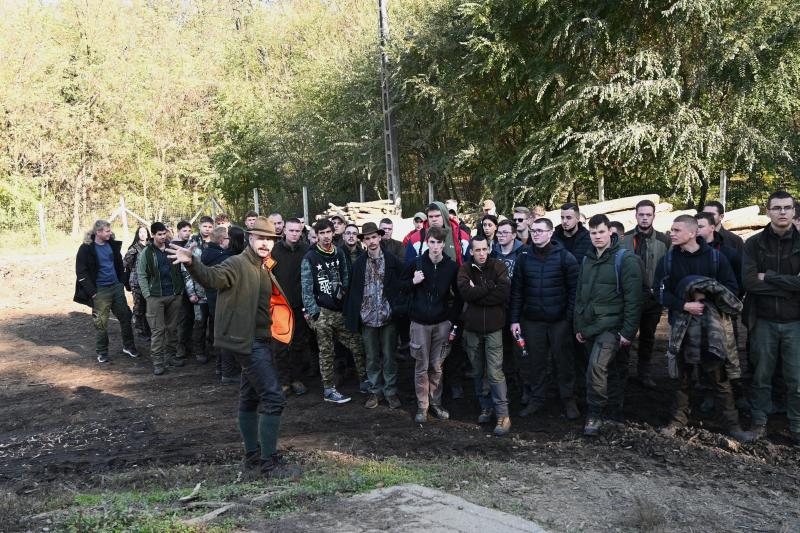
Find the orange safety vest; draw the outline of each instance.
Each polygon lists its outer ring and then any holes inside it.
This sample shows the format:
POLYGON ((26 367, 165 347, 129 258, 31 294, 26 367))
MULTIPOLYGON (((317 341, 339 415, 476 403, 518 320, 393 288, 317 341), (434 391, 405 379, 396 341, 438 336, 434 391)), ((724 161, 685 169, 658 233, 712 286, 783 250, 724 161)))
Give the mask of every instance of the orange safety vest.
POLYGON ((286 298, 278 282, 272 273, 272 269, 277 262, 270 257, 265 263, 271 279, 272 289, 270 300, 271 332, 273 338, 285 344, 289 344, 293 337, 295 326, 295 320, 293 311, 286 298))

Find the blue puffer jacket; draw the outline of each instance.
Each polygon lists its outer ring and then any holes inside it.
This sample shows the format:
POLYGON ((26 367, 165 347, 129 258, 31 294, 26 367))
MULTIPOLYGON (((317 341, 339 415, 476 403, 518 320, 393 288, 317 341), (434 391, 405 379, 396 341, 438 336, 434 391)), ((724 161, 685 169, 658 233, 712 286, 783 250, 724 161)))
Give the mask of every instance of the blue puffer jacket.
POLYGON ((533 321, 554 322, 571 318, 573 313, 579 268, 579 264, 573 255, 565 249, 561 243, 552 239, 546 250, 546 255, 539 255, 533 247, 523 247, 518 255, 512 280, 510 314, 511 323, 517 323, 523 318, 533 321))

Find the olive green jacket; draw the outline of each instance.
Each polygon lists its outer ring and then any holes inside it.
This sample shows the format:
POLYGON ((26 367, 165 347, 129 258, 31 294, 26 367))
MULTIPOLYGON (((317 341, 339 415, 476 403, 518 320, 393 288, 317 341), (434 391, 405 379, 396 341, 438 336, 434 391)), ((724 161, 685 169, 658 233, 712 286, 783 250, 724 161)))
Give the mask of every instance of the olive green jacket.
MULTIPOLYGON (((276 283, 269 270, 263 267, 262 259, 248 245, 242 253, 231 257, 219 264, 212 267, 205 266, 195 257, 187 269, 192 278, 205 287, 218 289, 214 326, 214 346, 242 354, 250 354, 256 333, 256 320, 261 282, 261 276, 267 276, 269 285, 267 297, 272 293, 272 284, 276 283)), ((263 334, 266 339, 272 335, 268 328, 263 334)))
POLYGON ((633 340, 638 330, 643 299, 641 262, 632 252, 626 251, 620 266, 619 293, 617 289, 617 275, 615 267, 615 255, 620 248, 616 238, 598 259, 595 248, 591 248, 585 256, 580 272, 577 287, 575 308, 574 331, 581 333, 584 338, 592 338, 608 331, 619 333, 628 340, 633 340))

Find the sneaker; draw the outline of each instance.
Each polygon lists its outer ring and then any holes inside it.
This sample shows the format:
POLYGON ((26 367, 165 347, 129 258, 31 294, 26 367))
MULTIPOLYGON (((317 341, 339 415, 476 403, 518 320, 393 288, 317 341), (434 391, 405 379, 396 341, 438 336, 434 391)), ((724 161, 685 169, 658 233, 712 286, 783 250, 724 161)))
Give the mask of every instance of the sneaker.
POLYGON ((124 347, 123 346, 122 352, 132 358, 138 358, 139 354, 135 347, 136 346, 133 346, 128 348, 124 347))
POLYGON ((107 353, 98 353, 97 356, 97 362, 103 364, 111 362, 107 353))
POLYGON ((576 420, 580 418, 580 412, 578 408, 574 399, 569 399, 571 400, 566 401, 564 407, 565 415, 568 420, 576 420))
POLYGON ((366 402, 364 406, 368 409, 373 409, 377 407, 378 407, 381 398, 377 395, 375 394, 371 394, 369 398, 366 402))
POLYGON ((199 364, 204 364, 208 363, 208 357, 204 354, 198 354, 197 356, 196 354, 196 359, 199 364))
POLYGON ((222 375, 220 378, 220 383, 224 385, 233 384, 238 384, 241 382, 240 378, 236 377, 230 377, 222 375))
POLYGON ((433 404, 430 407, 431 410, 436 417, 441 420, 448 420, 450 417, 449 412, 439 405, 433 404))
POLYGON ((659 434, 665 437, 674 437, 679 429, 683 428, 683 424, 673 421, 667 425, 663 427, 659 430, 659 434))
POLYGON ((598 417, 589 417, 586 421, 584 428, 584 436, 594 436, 598 435, 602 426, 602 420, 598 417))
POLYGON ((359 385, 359 392, 362 394, 369 394, 371 385, 369 381, 365 379, 365 380, 361 381, 359 385))
POLYGON ((464 392, 463 387, 459 384, 455 384, 451 386, 451 395, 454 400, 460 399, 464 398, 464 392))
POLYGON ((417 412, 415 416, 415 422, 418 423, 425 423, 427 420, 427 408, 423 408, 419 407, 417 412))
POLYGON ((483 424, 490 423, 494 415, 494 410, 491 408, 485 408, 487 409, 482 409, 480 414, 478 418, 478 423, 483 424))
POLYGON ((396 395, 390 395, 392 396, 387 396, 386 399, 391 410, 392 409, 396 409, 401 407, 401 402, 398 396, 396 395))
POLYGON ((520 417, 527 417, 532 415, 536 413, 542 409, 543 405, 533 403, 529 403, 526 407, 521 410, 519 414, 520 417))
POLYGON ((299 381, 295 381, 290 384, 292 391, 295 395, 302 395, 306 393, 307 389, 303 383, 299 381))
POLYGON ((731 437, 740 443, 751 443, 756 441, 758 437, 754 432, 750 431, 744 431, 739 427, 737 426, 728 431, 727 435, 731 437))
POLYGON ((324 401, 339 404, 348 403, 351 399, 350 397, 342 395, 341 393, 337 391, 335 387, 333 387, 324 389, 324 401))
POLYGON ((492 433, 496 436, 504 436, 508 434, 510 430, 511 424, 510 418, 506 416, 502 417, 498 417, 496 425, 492 433))
POLYGON ((156 366, 158 367, 154 367, 153 373, 157 376, 163 375, 165 372, 165 368, 162 366, 156 366))

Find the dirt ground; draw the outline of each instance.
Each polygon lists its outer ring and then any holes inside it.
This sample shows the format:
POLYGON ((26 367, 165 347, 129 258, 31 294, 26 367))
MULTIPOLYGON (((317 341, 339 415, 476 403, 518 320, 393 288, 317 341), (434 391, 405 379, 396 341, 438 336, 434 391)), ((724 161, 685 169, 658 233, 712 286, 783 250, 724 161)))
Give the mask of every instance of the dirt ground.
MULTIPOLYGON (((662 389, 653 392, 631 384, 626 403, 627 424, 608 426, 597 440, 581 437, 581 424, 564 420, 556 406, 530 419, 515 418, 519 403, 512 404, 512 436, 493 438, 489 428, 476 425, 477 405, 473 395, 457 402, 444 398, 453 420, 418 426, 412 422, 413 388, 410 365, 401 367, 402 410, 364 409, 354 382, 341 387, 356 398, 342 407, 322 403, 319 381, 310 381, 310 394, 290 398, 282 424, 280 448, 299 451, 329 450, 376 458, 395 457, 433 463, 462 461, 478 468, 484 483, 455 478, 444 489, 475 503, 491 506, 533 520, 555 531, 619 531, 636 530, 687 531, 800 531, 800 450, 789 445, 785 416, 774 416, 768 441, 739 446, 709 430, 719 429, 712 419, 701 418, 675 438, 662 438, 654 429, 665 421, 670 396, 668 379, 658 379, 662 389)), ((47 256, 8 256, 0 258, 0 491, 28 495, 52 491, 53 487, 78 487, 88 476, 125 471, 143 466, 232 463, 240 457, 240 441, 234 418, 237 406, 237 387, 218 385, 212 365, 191 364, 160 377, 153 376, 146 345, 140 344, 141 358, 131 359, 122 355, 118 323, 110 322, 112 365, 100 367, 94 358, 94 336, 89 309, 71 301, 74 284, 74 256, 63 254, 47 256)), ((257 525, 262 530, 291 531, 305 517, 300 513, 257 525)), ((659 330, 661 349, 665 331, 659 330)), ((326 501, 312 505, 337 505, 326 501)))

